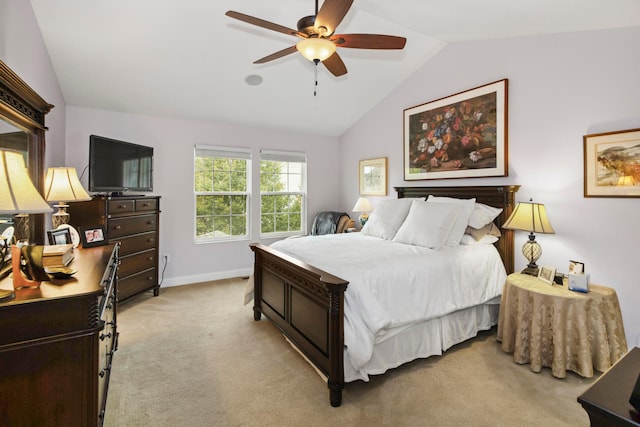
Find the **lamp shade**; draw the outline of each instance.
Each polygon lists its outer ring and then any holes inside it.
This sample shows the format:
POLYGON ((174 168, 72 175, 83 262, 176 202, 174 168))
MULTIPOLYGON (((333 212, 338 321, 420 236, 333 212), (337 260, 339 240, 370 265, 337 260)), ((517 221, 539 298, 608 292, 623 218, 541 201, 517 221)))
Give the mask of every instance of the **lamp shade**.
POLYGON ((352 211, 357 212, 367 212, 372 210, 372 206, 370 202, 367 198, 361 197, 360 197, 353 208, 352 211))
POLYGON ((42 197, 32 182, 27 171, 22 154, 16 151, 4 150, 0 150, 0 214, 21 214, 42 213, 51 212, 52 208, 48 204, 42 197))
POLYGON ((320 60, 318 61, 323 61, 335 53, 336 49, 336 45, 328 39, 320 38, 306 38, 298 42, 296 46, 297 50, 307 59, 311 61, 320 60))
POLYGON ((82 186, 77 175, 76 169, 72 167, 54 167, 47 170, 45 181, 45 197, 47 201, 83 201, 90 200, 91 197, 82 186))
POLYGON ((556 234, 547 216, 545 207, 543 204, 528 202, 522 202, 517 204, 513 212, 502 226, 502 228, 516 230, 520 230, 537 233, 548 234, 556 234))

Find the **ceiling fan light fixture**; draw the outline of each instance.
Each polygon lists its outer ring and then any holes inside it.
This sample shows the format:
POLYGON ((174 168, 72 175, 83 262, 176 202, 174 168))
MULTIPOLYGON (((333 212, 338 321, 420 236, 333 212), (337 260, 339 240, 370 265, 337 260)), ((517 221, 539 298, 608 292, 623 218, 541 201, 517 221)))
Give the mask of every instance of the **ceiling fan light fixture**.
POLYGON ((328 39, 320 38, 306 38, 297 43, 296 48, 304 57, 310 61, 316 61, 314 60, 324 61, 336 52, 336 45, 328 39))

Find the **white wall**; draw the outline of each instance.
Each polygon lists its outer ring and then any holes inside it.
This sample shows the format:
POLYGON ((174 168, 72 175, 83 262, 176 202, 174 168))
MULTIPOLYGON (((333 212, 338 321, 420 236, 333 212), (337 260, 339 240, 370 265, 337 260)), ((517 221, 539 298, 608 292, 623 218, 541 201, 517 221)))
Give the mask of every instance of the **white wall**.
POLYGON ((45 166, 63 166, 65 143, 65 102, 33 12, 29 1, 19 0, 0 0, 0 59, 6 64, 46 101, 55 106, 45 118, 45 122, 49 130, 45 135, 47 147, 45 162, 45 166))
MULTIPOLYGON (((584 261, 592 282, 614 287, 619 297, 629 346, 640 346, 640 312, 637 308, 640 294, 635 268, 638 257, 640 199, 600 199, 583 197, 583 135, 603 132, 640 128, 640 56, 635 54, 640 36, 640 26, 626 29, 452 44, 446 47, 340 138, 342 145, 342 209, 350 208, 358 197, 357 160, 383 156, 389 157, 389 197, 396 197, 392 186, 518 184, 522 186, 517 196, 518 201, 533 200, 544 204, 557 234, 536 236, 544 251, 538 264, 551 266, 566 273, 569 259, 584 261), (402 114, 404 109, 495 81, 509 78, 509 176, 505 178, 423 181, 403 182, 403 151, 402 114)), ((524 257, 516 253, 516 271, 525 267, 524 257)), ((527 233, 516 233, 516 247, 521 248, 527 233)))
MULTIPOLYGON (((197 144, 246 147, 253 150, 253 170, 254 174, 252 208, 254 212, 258 212, 259 206, 258 192, 259 150, 264 148, 306 152, 308 159, 308 230, 316 212, 324 210, 335 210, 339 209, 340 175, 338 168, 339 151, 337 138, 323 137, 287 133, 227 124, 193 121, 161 117, 120 113, 110 111, 68 106, 67 111, 67 165, 75 166, 80 173, 88 164, 89 136, 95 134, 154 147, 154 194, 161 196, 160 241, 160 254, 170 253, 170 262, 167 266, 163 286, 190 283, 249 274, 253 264, 253 255, 248 246, 250 242, 259 241, 259 218, 253 216, 251 240, 229 243, 194 244, 193 148, 197 144)), ((86 187, 88 176, 85 172, 82 182, 86 187)))

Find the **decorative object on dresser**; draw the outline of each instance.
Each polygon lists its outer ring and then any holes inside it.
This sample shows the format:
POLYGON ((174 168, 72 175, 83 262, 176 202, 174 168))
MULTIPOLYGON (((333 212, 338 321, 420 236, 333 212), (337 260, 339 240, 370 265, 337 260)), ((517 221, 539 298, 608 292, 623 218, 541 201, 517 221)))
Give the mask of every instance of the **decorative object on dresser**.
POLYGON ((359 163, 359 191, 361 196, 387 196, 387 160, 386 156, 381 158, 362 160, 359 163))
POLYGON ((153 290, 155 297, 159 292, 158 269, 160 196, 120 196, 116 197, 100 195, 96 195, 89 201, 72 203, 69 207, 72 224, 82 230, 100 225, 104 227, 105 237, 110 244, 120 242, 120 258, 118 292, 118 301, 122 301, 141 292, 153 290))
POLYGON ((640 426, 640 392, 638 382, 640 378, 640 348, 634 347, 625 356, 599 378, 590 388, 580 395, 577 399, 589 416, 591 427, 610 426, 640 426))
MULTIPOLYGON (((78 250, 72 266, 78 270, 72 280, 52 279, 48 282, 43 282, 40 289, 16 289, 16 299, 0 302, 0 370, 2 377, 0 384, 0 425, 28 425, 101 426, 103 422, 113 355, 117 348, 116 290, 117 246, 105 246, 96 248, 78 250)), ((0 289, 12 287, 10 278, 0 281, 0 289)))
POLYGON ((364 197, 360 197, 357 201, 352 210, 354 212, 360 212, 359 218, 359 222, 361 226, 365 225, 369 217, 368 213, 373 209, 371 204, 369 200, 364 197))
POLYGON ((592 285, 589 293, 580 293, 572 292, 564 285, 547 285, 531 275, 516 273, 508 276, 501 297, 497 337, 504 352, 513 354, 513 361, 519 364, 530 364, 531 371, 540 372, 543 367, 550 367, 554 377, 565 378, 567 369, 587 378, 593 377, 595 370, 605 372, 628 351, 622 316, 616 291, 611 287, 592 285))
MULTIPOLYGON (((0 150, 0 214, 17 214, 44 213, 52 211, 50 207, 38 192, 27 173, 23 157, 21 153, 8 150, 0 150)), ((26 286, 34 286, 37 284, 24 278, 20 269, 20 263, 22 251, 18 248, 12 247, 12 266, 15 284, 19 287, 26 286)), ((0 300, 11 298, 15 295, 12 290, 0 290, 0 300)), ((21 237, 28 236, 28 232, 23 228, 21 237)), ((23 221, 27 220, 29 216, 24 216, 23 221)), ((5 242, 6 246, 10 242, 5 242)))
POLYGON ((65 211, 68 206, 65 202, 82 201, 90 200, 91 196, 85 191, 80 182, 77 175, 76 169, 72 167, 54 167, 47 170, 45 181, 45 199, 50 202, 54 201, 59 203, 53 206, 58 207, 58 211, 52 215, 52 224, 55 229, 63 224, 69 224, 69 214, 65 211))
POLYGON ((107 243, 107 241, 105 238, 105 230, 103 226, 99 225, 93 225, 95 226, 82 227, 80 231, 81 240, 83 247, 91 247, 103 245, 107 243))
POLYGON ((640 197, 640 169, 638 165, 640 158, 636 149, 640 143, 640 128, 620 131, 594 134, 584 136, 584 197, 640 197))
POLYGON ((503 229, 530 231, 529 238, 524 244, 522 248, 522 253, 529 262, 523 273, 538 276, 538 267, 536 262, 540 257, 542 253, 541 246, 536 242, 534 233, 553 234, 555 233, 548 219, 545 208, 543 204, 533 203, 531 198, 529 203, 521 202, 517 204, 512 214, 502 226, 503 229))
POLYGON ((59 228, 54 230, 47 230, 47 234, 49 243, 51 245, 72 244, 72 240, 70 230, 66 228, 59 228))
POLYGON ((507 97, 508 79, 495 82, 404 110, 404 181, 414 180, 500 176, 508 176, 507 121, 507 97))

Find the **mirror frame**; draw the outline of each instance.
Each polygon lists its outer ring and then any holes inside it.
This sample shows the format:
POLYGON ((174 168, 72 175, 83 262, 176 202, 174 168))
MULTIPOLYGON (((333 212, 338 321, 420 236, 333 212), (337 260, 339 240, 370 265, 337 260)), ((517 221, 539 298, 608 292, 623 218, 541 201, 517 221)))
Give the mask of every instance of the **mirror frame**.
MULTIPOLYGON (((28 134, 28 169, 33 182, 41 194, 44 194, 45 138, 45 131, 49 128, 45 127, 45 116, 54 106, 48 103, 42 98, 0 59, 0 117, 28 134)), ((29 221, 29 241, 38 244, 44 244, 44 214, 31 214, 29 221)))

